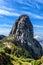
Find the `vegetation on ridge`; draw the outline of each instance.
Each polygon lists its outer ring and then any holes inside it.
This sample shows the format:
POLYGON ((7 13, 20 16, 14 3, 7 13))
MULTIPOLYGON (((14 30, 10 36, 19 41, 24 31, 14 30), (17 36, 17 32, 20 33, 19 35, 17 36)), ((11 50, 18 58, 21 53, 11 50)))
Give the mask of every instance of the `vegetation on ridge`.
POLYGON ((22 48, 23 47, 17 46, 13 44, 14 42, 13 39, 8 39, 8 38, 5 38, 0 41, 0 65, 41 65, 43 63, 43 57, 41 57, 41 59, 35 60, 31 57, 30 53, 27 50, 22 48), (28 57, 28 56, 30 56, 28 57), (29 58, 30 57, 30 58, 29 58))

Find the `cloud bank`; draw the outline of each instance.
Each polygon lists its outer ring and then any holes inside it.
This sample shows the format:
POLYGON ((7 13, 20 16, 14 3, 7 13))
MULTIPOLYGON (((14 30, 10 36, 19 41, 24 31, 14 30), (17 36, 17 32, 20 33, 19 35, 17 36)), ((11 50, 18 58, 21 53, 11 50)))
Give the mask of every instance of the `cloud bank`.
MULTIPOLYGON (((11 28, 12 26, 11 26, 11 22, 13 23, 14 20, 16 19, 16 17, 20 16, 20 15, 22 15, 22 14, 27 14, 29 17, 31 17, 31 19, 33 19, 32 22, 34 22, 34 19, 37 20, 37 21, 40 20, 40 23, 42 21, 43 22, 43 0, 25 0, 25 1, 24 0, 19 0, 19 1, 18 0, 0 0, 0 34, 5 34, 5 35, 8 35, 11 28), (8 23, 10 21, 10 25, 8 23), (8 19, 11 19, 8 21, 8 19), (6 19, 6 17, 8 18, 6 19), (3 23, 5 23, 4 25, 3 23), (11 20, 13 20, 11 21, 11 20), (14 18, 15 18, 15 19, 14 18), (3 21, 2 20, 3 20, 3 21)), ((34 28, 43 29, 43 26, 40 25, 37 25, 37 24, 33 24, 34 28)), ((39 31, 37 32, 37 30, 35 31, 37 34, 41 34, 43 32, 40 30, 40 32, 39 31)))
POLYGON ((26 1, 22 0, 19 1, 17 0, 8 1, 10 0, 6 1, 8 0, 4 1, 6 0, 0 0, 0 15, 11 16, 18 16, 24 13, 27 14, 33 18, 39 19, 43 19, 43 15, 41 15, 37 14, 38 9, 40 9, 41 8, 39 3, 43 3, 43 0, 24 0, 26 1), (25 9, 27 9, 26 13, 25 10, 25 9), (32 8, 34 10, 32 11, 31 11, 32 8), (36 8, 37 10, 35 13, 36 8), (30 11, 28 10, 29 8, 30 10, 30 11), (33 4, 33 2, 34 2, 34 3, 33 4), (9 5, 8 6, 8 4, 9 4, 9 5), (12 5, 12 6, 11 7, 11 5, 12 5), (17 6, 18 5, 20 6, 17 6), (14 7, 13 8, 13 6, 14 6, 14 7), (19 9, 20 9, 20 10, 19 11, 19 9), (21 11, 21 9, 22 9, 22 10, 21 11), (30 8, 31 8, 31 9, 30 9, 30 8))

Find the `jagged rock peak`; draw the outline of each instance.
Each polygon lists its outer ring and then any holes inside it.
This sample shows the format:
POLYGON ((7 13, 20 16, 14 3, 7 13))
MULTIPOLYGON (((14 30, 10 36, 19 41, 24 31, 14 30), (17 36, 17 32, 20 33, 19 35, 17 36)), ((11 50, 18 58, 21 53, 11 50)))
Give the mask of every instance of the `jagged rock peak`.
POLYGON ((29 32, 30 31, 31 36, 33 37, 33 26, 31 22, 30 21, 29 16, 25 15, 21 15, 16 21, 12 28, 11 33, 10 31, 10 36, 11 36, 15 34, 16 34, 16 32, 18 29, 19 28, 23 29, 21 30, 25 29, 25 32, 27 28, 29 32))
POLYGON ((34 38, 33 26, 28 16, 26 15, 21 15, 16 21, 12 28, 12 29, 9 36, 12 37, 14 37, 15 34, 16 38, 15 36, 17 43, 17 44, 21 46, 27 50, 31 53, 32 57, 36 59, 41 57, 43 54, 42 48, 38 41, 35 39, 34 38))

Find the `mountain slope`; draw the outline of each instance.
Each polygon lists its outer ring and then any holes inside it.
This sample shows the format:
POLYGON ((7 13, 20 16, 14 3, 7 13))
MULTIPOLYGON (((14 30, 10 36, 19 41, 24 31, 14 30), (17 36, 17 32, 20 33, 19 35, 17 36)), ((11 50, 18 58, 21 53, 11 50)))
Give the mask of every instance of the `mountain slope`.
MULTIPOLYGON (((41 59, 38 59, 38 60, 34 60, 29 53, 29 52, 21 47, 14 45, 13 42, 11 42, 11 39, 9 40, 8 39, 4 39, 6 42, 3 42, 3 44, 2 43, 0 43, 0 65, 39 65, 43 63, 43 57, 41 59), (28 56, 30 56, 28 57, 28 56), (6 63, 8 63, 6 64, 6 63), (30 58, 29 58, 30 57, 30 58)), ((3 41, 3 40, 1 42, 3 41)))
POLYGON ((41 46, 38 41, 34 38, 33 30, 33 26, 31 22, 30 21, 29 17, 27 15, 23 15, 19 17, 13 26, 11 31, 8 37, 6 37, 0 40, 0 65, 39 65, 43 64, 43 59, 42 54, 43 56, 43 51, 41 46), (37 59, 37 60, 36 61, 36 59, 37 59))
POLYGON ((33 58, 36 59, 40 58, 43 54, 43 51, 41 46, 39 42, 35 39, 34 40, 34 35, 33 26, 28 16, 26 15, 21 15, 16 21, 12 28, 10 33, 9 36, 10 38, 14 38, 15 37, 17 43, 14 44, 21 46, 27 50, 29 52, 30 52, 33 58))

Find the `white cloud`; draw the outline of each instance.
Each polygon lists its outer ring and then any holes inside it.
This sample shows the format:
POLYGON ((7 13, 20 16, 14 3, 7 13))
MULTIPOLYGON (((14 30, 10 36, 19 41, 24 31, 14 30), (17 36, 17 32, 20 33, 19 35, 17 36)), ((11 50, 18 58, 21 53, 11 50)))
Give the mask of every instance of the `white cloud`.
POLYGON ((0 33, 1 35, 5 35, 8 36, 10 32, 12 25, 6 24, 0 24, 0 33), (7 29, 7 27, 8 27, 8 28, 7 29))
POLYGON ((43 19, 43 16, 36 14, 32 13, 32 12, 21 11, 21 14, 23 12, 23 14, 27 14, 32 17, 35 18, 39 19, 43 19))
MULTIPOLYGON (((38 1, 40 0, 27 0, 23 1, 25 0, 19 0, 21 1, 16 0, 16 2, 17 2, 23 5, 24 4, 31 7, 35 8, 40 9, 40 7, 38 3, 39 2, 41 1, 42 3, 42 0, 38 1), (34 3, 33 4, 33 2, 34 2, 34 3)), ((15 0, 13 1, 15 2, 15 0)))
POLYGON ((34 0, 36 1, 42 4, 43 4, 43 0, 34 0))
POLYGON ((40 15, 29 12, 28 14, 34 18, 41 19, 43 19, 43 16, 40 16, 40 15))
POLYGON ((9 7, 5 6, 0 6, 0 9, 11 11, 15 11, 17 9, 9 7))
POLYGON ((37 35, 33 37, 36 39, 38 39, 40 37, 37 35))
POLYGON ((5 24, 0 24, 0 27, 10 27, 11 29, 12 25, 6 24, 5 24))
MULTIPOLYGON (((0 9, 0 15, 12 16, 20 16, 20 14, 16 12, 12 12, 7 10, 0 9)), ((35 18, 39 19, 43 19, 43 16, 36 14, 35 14, 31 12, 21 11, 21 14, 27 14, 32 17, 35 18)))
POLYGON ((9 34, 11 29, 4 28, 0 28, 0 34, 3 35, 8 35, 9 34))
POLYGON ((43 28, 43 26, 39 25, 34 25, 33 23, 33 26, 39 28, 43 28))
POLYGON ((0 0, 0 7, 2 7, 2 6, 7 4, 6 0, 0 0))
MULTIPOLYGON (((12 7, 10 8, 3 5, 1 5, 1 7, 0 7, 0 13, 1 15, 6 15, 6 16, 18 16, 21 15, 19 13, 16 13, 19 12, 17 11, 18 8, 17 9, 14 8, 14 9, 12 7), (12 11, 15 11, 15 12, 12 12, 12 11), (17 11, 17 12, 16 11, 17 11)), ((37 0, 25 0, 25 1, 23 0, 18 1, 18 0, 15 1, 15 0, 12 1, 15 3, 15 2, 17 2, 23 5, 24 4, 34 8, 37 7, 38 9, 40 9, 40 7, 37 2, 36 2, 37 0), (33 3, 34 2, 34 3, 33 3)), ((38 18, 38 19, 43 19, 43 16, 38 15, 30 12, 24 12, 35 18, 38 18)), ((4 0, 0 1, 0 2, 4 3, 5 2, 7 3, 7 6, 9 2, 11 2, 11 1, 8 2, 8 1, 4 1, 4 0)), ((22 8, 24 9, 27 8, 27 7, 22 8)), ((39 0, 38 0, 39 1, 39 0)), ((42 1, 42 0, 41 0, 42 1)), ((12 4, 11 5, 12 5, 12 4)), ((15 6, 16 7, 16 6, 15 6)), ((23 12, 22 13, 23 13, 23 12)))
POLYGON ((5 10, 0 9, 0 13, 1 15, 12 16, 18 16, 21 15, 15 12, 12 12, 5 10))
POLYGON ((0 4, 5 3, 5 1, 4 0, 0 0, 0 4))
POLYGON ((33 37, 36 39, 39 40, 43 39, 42 38, 42 36, 37 35, 33 37))
POLYGON ((37 35, 33 37, 39 41, 43 40, 43 36, 42 36, 37 35))

